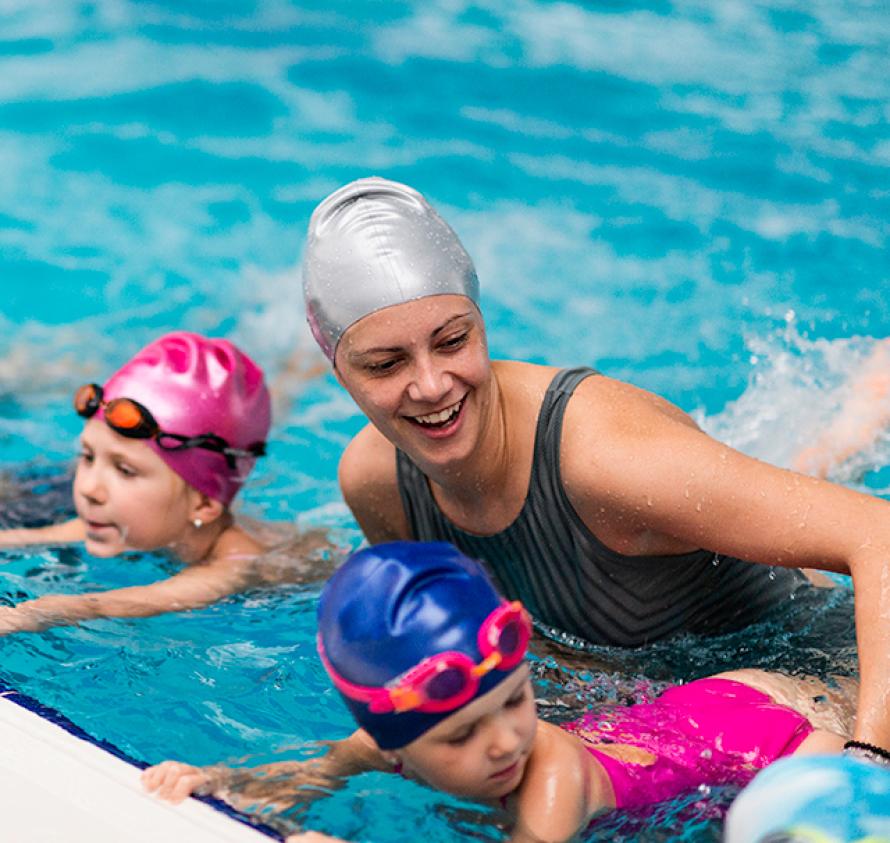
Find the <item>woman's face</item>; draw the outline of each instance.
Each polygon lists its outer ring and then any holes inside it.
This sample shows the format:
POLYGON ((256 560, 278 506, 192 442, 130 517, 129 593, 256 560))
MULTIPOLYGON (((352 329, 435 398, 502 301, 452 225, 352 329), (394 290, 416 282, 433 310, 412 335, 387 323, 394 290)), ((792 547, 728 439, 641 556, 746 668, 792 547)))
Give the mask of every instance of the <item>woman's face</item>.
POLYGON ((477 799, 494 800, 512 793, 521 784, 534 743, 537 727, 536 708, 527 665, 523 665, 488 693, 467 705, 394 754, 402 764, 403 771, 420 779, 435 788, 452 794, 477 799))
POLYGON ((145 442, 120 436, 101 420, 93 418, 86 423, 81 438, 81 450, 74 481, 74 501, 76 510, 86 527, 86 550, 94 556, 107 557, 129 550, 145 550, 174 548, 188 528, 192 500, 199 494, 189 487, 145 442))
POLYGON ((340 381, 372 423, 389 441, 410 455, 421 467, 444 465, 468 458, 474 451, 491 409, 492 380, 484 327, 480 313, 470 300, 458 294, 428 297, 392 306, 368 315, 347 330, 336 349, 335 370, 340 381))

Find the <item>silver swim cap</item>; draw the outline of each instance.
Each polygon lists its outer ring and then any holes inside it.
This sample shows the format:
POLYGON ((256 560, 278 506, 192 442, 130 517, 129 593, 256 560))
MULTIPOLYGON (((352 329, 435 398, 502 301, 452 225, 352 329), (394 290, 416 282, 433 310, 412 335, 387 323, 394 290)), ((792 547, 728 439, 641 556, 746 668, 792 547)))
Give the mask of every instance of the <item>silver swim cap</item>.
POLYGON ((320 203, 311 217, 303 265, 303 282, 306 313, 313 335, 326 356, 333 362, 337 344, 347 329, 363 317, 386 307, 429 296, 451 294, 467 296, 478 307, 479 287, 474 265, 454 232, 417 191, 403 184, 376 177, 356 180, 337 190, 320 203))

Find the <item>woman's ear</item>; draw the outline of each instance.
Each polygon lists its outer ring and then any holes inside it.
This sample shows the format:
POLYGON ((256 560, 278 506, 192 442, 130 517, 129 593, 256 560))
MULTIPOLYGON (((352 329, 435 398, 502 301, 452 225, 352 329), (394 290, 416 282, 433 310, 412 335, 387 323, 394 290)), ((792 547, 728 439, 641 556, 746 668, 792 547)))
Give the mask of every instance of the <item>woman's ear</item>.
POLYGON ((344 381, 340 372, 336 365, 332 363, 332 370, 335 377, 341 387, 346 388, 344 381))
POLYGON ((202 526, 211 524, 218 520, 227 510, 226 506, 221 502, 193 489, 194 494, 190 510, 190 519, 193 524, 202 526))

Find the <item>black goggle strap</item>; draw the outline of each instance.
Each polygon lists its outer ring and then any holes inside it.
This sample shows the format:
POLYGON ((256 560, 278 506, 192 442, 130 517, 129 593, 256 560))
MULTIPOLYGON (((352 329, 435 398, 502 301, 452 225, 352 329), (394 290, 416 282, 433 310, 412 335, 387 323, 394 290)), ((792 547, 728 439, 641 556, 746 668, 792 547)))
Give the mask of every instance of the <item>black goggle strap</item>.
POLYGON ((236 458, 254 458, 266 455, 266 442, 253 443, 245 449, 231 448, 223 438, 211 433, 189 437, 176 434, 161 432, 156 437, 159 446, 165 450, 176 451, 192 448, 201 448, 222 454, 226 459, 229 468, 233 470, 237 469, 236 458), (167 444, 166 440, 173 440, 174 444, 167 444))

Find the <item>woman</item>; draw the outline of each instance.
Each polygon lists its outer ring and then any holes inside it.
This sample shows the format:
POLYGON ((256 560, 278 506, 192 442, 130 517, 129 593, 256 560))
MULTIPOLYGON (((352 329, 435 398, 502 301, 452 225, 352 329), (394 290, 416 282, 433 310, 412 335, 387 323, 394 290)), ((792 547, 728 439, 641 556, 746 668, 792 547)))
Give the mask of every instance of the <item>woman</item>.
POLYGON ((685 413, 657 396, 586 369, 559 371, 552 367, 489 359, 474 266, 455 234, 414 189, 376 177, 353 182, 324 199, 311 218, 304 263, 304 288, 308 321, 336 376, 371 421, 347 447, 340 464, 340 483, 347 502, 370 543, 406 539, 450 541, 470 555, 484 560, 509 598, 522 600, 539 623, 599 643, 633 646, 681 631, 708 632, 743 627, 806 583, 800 567, 850 573, 854 580, 862 686, 856 737, 890 747, 890 529, 890 504, 842 487, 775 468, 741 454, 705 435, 685 413))

